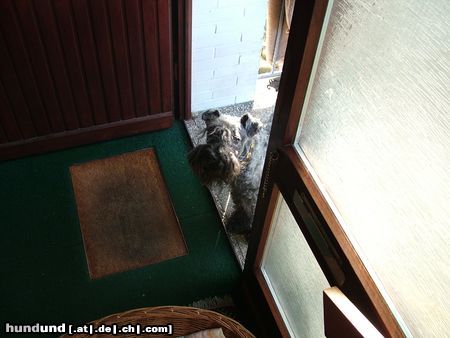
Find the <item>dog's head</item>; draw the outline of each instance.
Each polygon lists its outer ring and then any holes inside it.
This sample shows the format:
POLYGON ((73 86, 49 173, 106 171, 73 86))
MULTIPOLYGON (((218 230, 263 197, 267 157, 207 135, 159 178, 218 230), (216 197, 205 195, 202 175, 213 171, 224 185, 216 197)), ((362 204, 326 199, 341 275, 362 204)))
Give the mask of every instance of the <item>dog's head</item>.
POLYGON ((208 110, 202 114, 202 118, 205 122, 206 126, 207 139, 207 143, 215 142, 230 143, 237 143, 238 140, 244 142, 248 138, 252 138, 259 132, 262 127, 262 123, 257 119, 248 113, 244 114, 241 118, 225 114, 221 114, 218 110, 208 110))
POLYGON ((204 184, 209 184, 215 181, 223 181, 229 183, 240 173, 241 167, 241 163, 240 159, 247 150, 249 140, 255 136, 261 128, 261 122, 253 117, 249 114, 245 114, 241 118, 220 113, 218 110, 208 110, 202 114, 202 118, 206 125, 205 133, 206 135, 206 143, 195 147, 188 155, 189 162, 193 170, 204 184))
POLYGON ((241 117, 240 122, 241 126, 245 132, 247 137, 250 138, 254 137, 261 130, 262 126, 262 125, 261 121, 253 117, 253 116, 249 114, 245 114, 241 117))
POLYGON ((214 144, 201 144, 194 148, 188 155, 189 162, 194 172, 200 179, 203 184, 209 184, 215 181, 231 182, 240 172, 240 164, 238 159, 231 149, 214 144))

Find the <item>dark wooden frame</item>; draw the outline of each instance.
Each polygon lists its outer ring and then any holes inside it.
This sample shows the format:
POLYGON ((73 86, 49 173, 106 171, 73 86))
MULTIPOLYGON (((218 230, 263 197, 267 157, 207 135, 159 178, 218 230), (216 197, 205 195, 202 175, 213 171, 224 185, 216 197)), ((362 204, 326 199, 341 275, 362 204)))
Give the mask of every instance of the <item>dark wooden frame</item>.
POLYGON ((331 287, 323 291, 323 297, 324 317, 325 325, 324 329, 326 338, 339 338, 343 337, 350 338, 375 337, 382 338, 381 333, 370 323, 353 303, 336 287, 331 287))
POLYGON ((396 337, 404 335, 399 325, 354 248, 305 165, 293 147, 314 60, 328 4, 327 0, 309 0, 296 3, 280 86, 280 90, 275 109, 273 123, 260 192, 245 267, 243 281, 243 298, 252 301, 251 296, 244 291, 251 289, 264 295, 266 306, 260 301, 255 317, 263 317, 262 324, 258 329, 260 334, 266 330, 277 331, 277 336, 288 336, 288 332, 260 269, 263 249, 267 240, 279 190, 288 205, 330 284, 337 285, 383 335, 396 337), (314 241, 302 214, 297 209, 293 201, 293 195, 295 191, 300 194, 320 221, 320 231, 328 243, 334 247, 339 259, 339 265, 346 278, 341 278, 327 266, 320 248, 314 241), (278 326, 273 328, 273 321, 278 326))
MULTIPOLYGON (((351 244, 314 181, 306 167, 292 147, 287 146, 280 149, 277 164, 273 174, 274 178, 274 186, 263 228, 263 232, 253 264, 253 270, 264 293, 269 299, 272 297, 260 270, 263 252, 270 230, 273 212, 277 202, 278 191, 283 196, 324 273, 330 285, 339 287, 346 295, 373 324, 381 332, 387 336, 395 336, 394 332, 399 328, 386 303, 370 277, 362 262, 356 254, 351 244), (304 203, 319 221, 320 228, 312 228, 307 222, 303 211, 298 210, 293 197, 295 193, 301 195, 304 203), (319 233, 328 248, 332 248, 328 254, 324 254, 323 247, 315 241, 313 236, 319 233), (335 259, 337 269, 329 264, 330 256, 335 259)), ((276 307, 273 298, 269 303, 283 335, 287 332, 276 307)))
POLYGON ((312 36, 316 35, 318 40, 326 7, 325 3, 321 5, 312 0, 307 0, 296 3, 294 10, 289 39, 285 56, 283 71, 280 81, 279 93, 275 108, 271 133, 263 172, 262 187, 260 188, 253 225, 253 229, 249 244, 242 282, 242 297, 245 303, 259 302, 252 314, 255 322, 258 326, 255 330, 256 334, 264 337, 266 332, 273 332, 272 337, 286 335, 286 330, 277 311, 273 313, 272 309, 277 308, 272 298, 256 299, 246 290, 252 290, 253 294, 265 295, 257 276, 259 267, 255 266, 258 254, 260 242, 265 242, 269 232, 266 225, 267 215, 272 215, 275 208, 275 203, 271 198, 274 185, 273 178, 270 172, 277 161, 276 159, 277 149, 281 147, 287 137, 286 132, 289 121, 295 117, 300 118, 300 111, 289 114, 293 108, 294 101, 299 101, 299 91, 296 90, 298 82, 305 81, 304 90, 305 94, 310 73, 304 74, 306 68, 312 68, 312 63, 315 53, 315 47, 307 49, 308 41, 312 41, 312 36), (316 33, 309 35, 310 31, 316 33), (301 67, 302 63, 307 65, 301 67))
POLYGON ((180 0, 173 2, 173 10, 172 15, 173 19, 174 61, 174 71, 175 79, 174 84, 175 98, 175 116, 180 119, 192 119, 191 104, 191 84, 192 42, 192 0, 180 0))

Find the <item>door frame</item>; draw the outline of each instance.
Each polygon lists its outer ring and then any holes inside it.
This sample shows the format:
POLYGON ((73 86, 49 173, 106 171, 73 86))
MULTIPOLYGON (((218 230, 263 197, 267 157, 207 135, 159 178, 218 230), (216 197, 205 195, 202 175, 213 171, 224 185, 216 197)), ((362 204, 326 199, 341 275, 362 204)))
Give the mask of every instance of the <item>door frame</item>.
POLYGON ((342 291, 384 336, 403 336, 402 330, 337 219, 308 169, 293 147, 310 78, 328 6, 329 0, 307 0, 296 2, 279 90, 263 174, 244 271, 242 283, 242 296, 246 304, 254 303, 251 307, 256 324, 257 336, 288 336, 288 332, 260 269, 260 265, 265 244, 267 240, 279 190, 286 201, 308 243, 331 286, 338 286, 342 291), (341 270, 344 274, 344 278, 330 268, 325 259, 323 248, 313 240, 313 231, 318 231, 324 240, 333 250, 341 270), (301 196, 309 210, 299 211, 293 197, 296 191, 301 196), (306 220, 306 213, 313 213, 318 225, 312 227, 306 220))
POLYGON ((192 57, 192 0, 180 0, 176 1, 172 1, 173 44, 174 54, 173 60, 174 76, 175 117, 179 119, 188 120, 192 118, 191 103, 191 79, 192 57))

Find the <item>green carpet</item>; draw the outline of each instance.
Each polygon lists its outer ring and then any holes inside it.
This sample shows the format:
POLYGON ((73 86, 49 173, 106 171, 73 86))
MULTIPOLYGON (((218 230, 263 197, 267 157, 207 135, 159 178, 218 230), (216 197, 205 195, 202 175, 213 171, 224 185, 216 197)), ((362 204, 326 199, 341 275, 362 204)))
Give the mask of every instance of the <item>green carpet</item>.
POLYGON ((1 270, 0 287, 1 293, 0 310, 3 327, 0 332, 4 332, 4 323, 25 324, 43 323, 56 324, 63 322, 77 324, 89 321, 109 314, 135 308, 162 305, 186 305, 202 298, 231 294, 239 280, 240 272, 218 217, 210 196, 191 171, 186 160, 186 154, 190 147, 187 134, 182 123, 176 122, 172 128, 157 132, 0 163, 0 178, 1 270), (143 268, 113 275, 93 282, 89 278, 69 171, 70 165, 149 147, 154 147, 188 246, 189 255, 143 268))

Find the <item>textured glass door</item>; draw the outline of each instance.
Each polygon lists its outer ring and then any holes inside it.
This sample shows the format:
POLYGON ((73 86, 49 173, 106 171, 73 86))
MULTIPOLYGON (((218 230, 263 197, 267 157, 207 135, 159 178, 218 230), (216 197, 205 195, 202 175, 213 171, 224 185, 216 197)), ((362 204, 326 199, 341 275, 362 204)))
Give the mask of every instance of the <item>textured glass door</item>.
POLYGON ((413 1, 376 1, 360 0, 308 1, 296 3, 296 13, 313 13, 292 21, 298 25, 310 19, 307 29, 291 32, 294 43, 289 43, 285 66, 290 70, 285 71, 281 80, 265 171, 255 222, 259 234, 257 250, 249 248, 250 255, 248 260, 262 289, 267 284, 265 295, 273 312, 279 326, 280 319, 289 330, 283 332, 294 336, 306 329, 302 319, 321 320, 300 311, 317 306, 299 294, 309 286, 302 285, 298 295, 290 291, 304 276, 298 275, 288 282, 286 275, 296 273, 289 254, 296 251, 287 244, 292 240, 298 244, 302 241, 294 236, 294 227, 282 236, 283 229, 289 222, 277 214, 281 207, 272 203, 271 190, 274 185, 278 187, 322 270, 330 284, 337 287, 384 336, 446 337, 450 331, 450 252, 448 244, 450 240, 450 57, 450 4, 447 0, 413 1), (299 193, 305 203, 294 203, 299 193))
POLYGON ((331 9, 328 26, 322 37, 322 45, 316 55, 314 68, 302 114, 301 123, 296 141, 298 152, 313 174, 346 233, 405 333, 419 337, 432 336, 444 336, 450 332, 450 293, 448 287, 450 283, 450 124, 449 84, 450 2, 446 0, 418 1, 386 1, 336 0, 331 9))
POLYGON ((279 194, 277 203, 265 248, 260 268, 289 334, 293 337, 324 337, 323 310, 322 291, 330 286, 313 254, 295 219, 281 194, 279 194))

